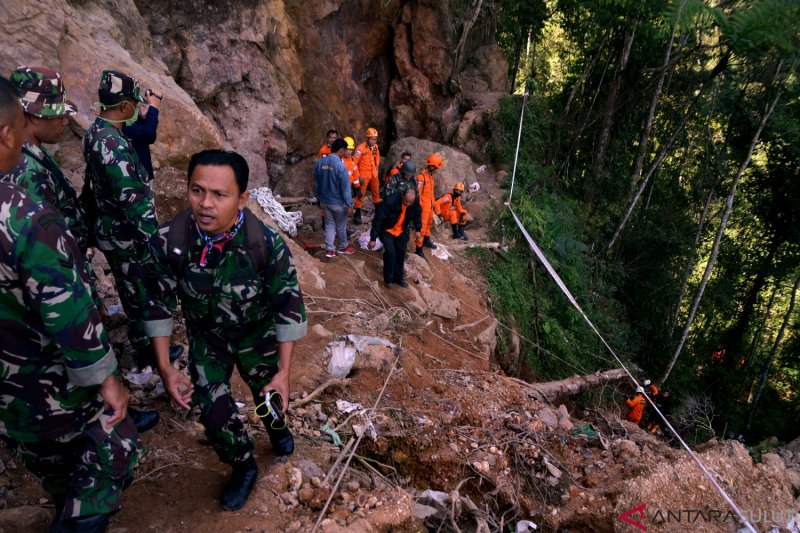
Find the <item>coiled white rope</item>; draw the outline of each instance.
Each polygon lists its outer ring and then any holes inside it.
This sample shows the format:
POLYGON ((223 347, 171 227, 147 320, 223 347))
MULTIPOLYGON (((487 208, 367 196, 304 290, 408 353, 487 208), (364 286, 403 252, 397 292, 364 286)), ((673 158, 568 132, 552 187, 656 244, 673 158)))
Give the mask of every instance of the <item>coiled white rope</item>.
POLYGON ((270 189, 266 187, 259 187, 250 190, 250 197, 256 200, 262 208, 275 222, 281 229, 294 238, 297 234, 297 226, 303 223, 303 216, 301 212, 297 211, 287 212, 282 205, 274 197, 270 189))

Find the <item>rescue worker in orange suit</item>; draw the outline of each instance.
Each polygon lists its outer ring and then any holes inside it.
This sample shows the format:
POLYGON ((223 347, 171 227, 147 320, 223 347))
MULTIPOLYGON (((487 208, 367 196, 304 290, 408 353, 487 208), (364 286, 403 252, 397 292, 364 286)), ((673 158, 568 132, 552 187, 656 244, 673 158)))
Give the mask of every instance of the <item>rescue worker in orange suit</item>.
POLYGON ((361 198, 360 177, 356 160, 354 156, 355 143, 352 137, 347 136, 343 138, 346 144, 346 148, 342 159, 348 172, 350 183, 352 190, 352 195, 353 199, 361 198))
MULTIPOLYGON (((648 379, 645 379, 643 383, 646 396, 651 400, 652 404, 658 405, 660 401, 660 393, 659 388, 648 379)), ((642 422, 642 426, 649 430, 654 422, 658 422, 659 418, 657 414, 648 409, 645 412, 642 422)))
POLYGON ((331 153, 331 147, 333 143, 338 137, 338 131, 334 129, 327 130, 327 144, 324 145, 319 149, 317 157, 319 159, 331 153))
POLYGON ((357 163, 361 185, 361 194, 355 199, 354 203, 355 211, 353 217, 353 224, 361 224, 362 220, 362 212, 363 196, 365 195, 368 188, 372 194, 373 202, 376 208, 381 201, 379 193, 380 184, 379 183, 378 170, 380 162, 380 154, 377 142, 378 136, 378 131, 374 128, 368 128, 366 132, 366 140, 357 147, 354 156, 357 163))
POLYGON ((468 238, 464 233, 464 227, 467 223, 468 213, 462 206, 460 198, 465 189, 463 182, 456 182, 451 193, 447 193, 440 197, 436 202, 436 214, 441 216, 443 220, 449 222, 451 226, 453 239, 459 239, 468 240, 468 238))
POLYGON ((644 389, 641 387, 636 387, 636 397, 627 397, 626 402, 630 409, 626 416, 626 419, 637 424, 638 425, 641 421, 646 404, 646 400, 644 396, 644 389))
POLYGON ((399 174, 400 171, 405 163, 413 157, 411 152, 405 151, 401 155, 401 160, 397 162, 391 167, 389 171, 384 178, 382 184, 384 186, 388 183, 392 176, 399 174))
MULTIPOLYGON (((668 390, 662 389, 657 397, 656 406, 664 417, 668 417, 670 413, 672 405, 672 399, 668 390)), ((656 412, 651 418, 652 418, 651 422, 645 428, 653 433, 657 433, 663 422, 656 412)))
POLYGON ((440 154, 430 154, 426 161, 426 168, 417 176, 419 199, 421 210, 422 228, 419 236, 416 241, 416 254, 427 260, 423 253, 423 246, 433 249, 437 247, 430 239, 430 233, 433 222, 433 216, 436 211, 436 206, 434 188, 434 175, 443 165, 443 160, 440 154))

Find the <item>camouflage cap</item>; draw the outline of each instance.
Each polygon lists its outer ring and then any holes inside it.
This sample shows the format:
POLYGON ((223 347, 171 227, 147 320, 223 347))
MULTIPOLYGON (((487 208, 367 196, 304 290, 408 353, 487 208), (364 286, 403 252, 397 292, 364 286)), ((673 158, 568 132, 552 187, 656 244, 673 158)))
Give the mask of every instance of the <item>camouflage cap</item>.
POLYGON ((114 104, 118 102, 120 98, 130 98, 142 103, 147 103, 147 100, 142 96, 138 79, 118 71, 108 70, 104 70, 102 74, 98 93, 101 103, 110 104, 114 104))
POLYGON ((67 100, 67 93, 62 80, 58 72, 42 67, 30 67, 22 66, 11 73, 10 80, 19 94, 21 104, 25 112, 34 116, 48 118, 72 115, 76 113, 76 106, 67 100))

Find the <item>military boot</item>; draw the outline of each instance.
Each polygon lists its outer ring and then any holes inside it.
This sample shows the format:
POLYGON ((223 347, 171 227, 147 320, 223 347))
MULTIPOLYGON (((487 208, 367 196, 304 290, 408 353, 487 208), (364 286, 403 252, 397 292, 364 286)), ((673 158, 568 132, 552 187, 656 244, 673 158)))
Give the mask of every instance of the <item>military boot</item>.
POLYGON ((223 508, 229 511, 234 511, 242 508, 247 501, 258 476, 258 469, 255 459, 251 456, 248 460, 233 464, 233 469, 230 478, 226 484, 220 497, 220 503, 223 508))
POLYGON ((353 217, 352 222, 353 220, 353 224, 359 225, 362 223, 361 208, 355 208, 353 217))
POLYGON ((423 247, 427 247, 431 249, 436 249, 437 245, 431 241, 430 235, 423 238, 423 247))
POLYGON ((451 239, 459 239, 460 237, 459 226, 456 224, 451 224, 452 234, 451 239))
POLYGON ((292 454, 294 450, 294 446, 293 437, 288 427, 277 429, 272 428, 269 422, 264 418, 267 433, 275 455, 280 456, 287 456, 292 454))

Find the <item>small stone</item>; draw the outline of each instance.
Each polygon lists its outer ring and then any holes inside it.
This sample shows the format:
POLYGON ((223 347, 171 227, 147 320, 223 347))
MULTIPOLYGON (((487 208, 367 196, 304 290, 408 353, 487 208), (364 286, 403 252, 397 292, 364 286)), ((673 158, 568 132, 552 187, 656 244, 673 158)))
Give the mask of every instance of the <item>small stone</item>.
POLYGON ((319 437, 321 436, 321 432, 317 430, 313 430, 312 433, 313 436, 315 437, 319 437))
POLYGON ((480 446, 477 443, 473 442, 470 443, 470 448, 475 449, 476 449, 480 446))
POLYGON ((322 423, 327 422, 329 417, 324 413, 320 411, 320 412, 317 413, 317 420, 322 423))
POLYGON ((300 502, 306 505, 310 504, 314 496, 314 490, 308 485, 304 485, 298 492, 298 498, 300 502))
POLYGON ((358 481, 351 481, 346 484, 347 489, 351 492, 357 492, 360 487, 360 485, 358 481))
POLYGON ((286 527, 286 532, 289 533, 295 533, 299 532, 302 528, 302 522, 298 520, 297 520, 290 522, 286 527))
POLYGON ((38 505, 43 505, 47 503, 48 503, 49 500, 46 498, 40 498, 38 503, 40 504, 38 505))
POLYGON ((289 480, 288 487, 290 491, 297 491, 301 488, 303 479, 301 471, 297 468, 292 468, 289 474, 289 480))

